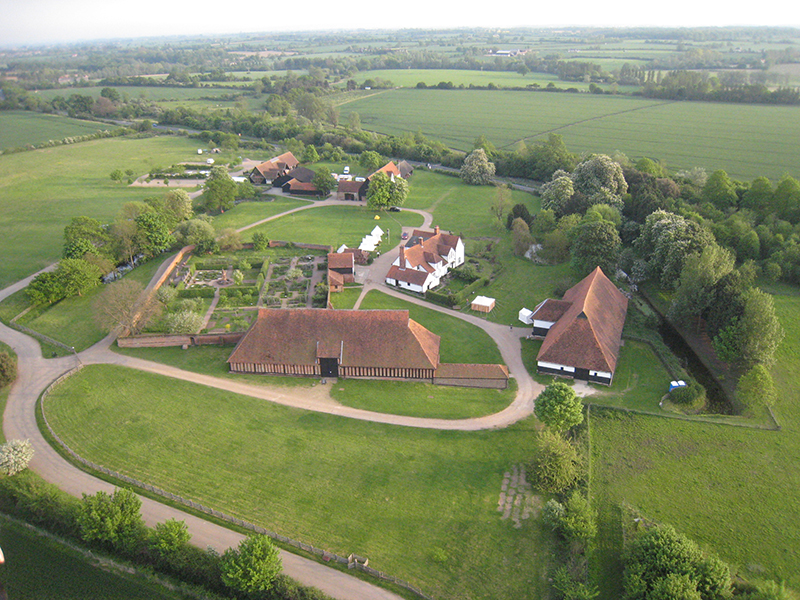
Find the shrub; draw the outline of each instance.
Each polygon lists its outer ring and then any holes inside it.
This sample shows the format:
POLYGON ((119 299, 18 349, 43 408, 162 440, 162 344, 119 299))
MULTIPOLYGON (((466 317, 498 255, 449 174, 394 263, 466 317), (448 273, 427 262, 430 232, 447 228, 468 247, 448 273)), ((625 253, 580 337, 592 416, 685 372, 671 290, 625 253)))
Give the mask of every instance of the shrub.
POLYGON ((691 380, 687 386, 680 387, 670 392, 669 397, 672 402, 683 406, 696 407, 700 407, 705 404, 706 396, 706 391, 704 387, 695 380, 691 380))
POLYGON ((0 352, 0 389, 14 382, 17 376, 17 365, 15 360, 8 352, 0 352))
POLYGON ((596 514, 589 502, 580 492, 574 491, 565 504, 565 513, 560 522, 560 526, 562 531, 567 538, 576 541, 587 542, 593 538, 597 533, 596 514))
POLYGON ((0 447, 0 471, 4 472, 7 476, 12 476, 26 469, 34 453, 30 440, 27 439, 23 440, 9 440, 0 447))
POLYGON ((222 579, 224 584, 232 589, 248 593, 267 590, 271 588, 282 567, 278 550, 266 535, 251 535, 244 539, 236 549, 229 548, 223 555, 221 561, 222 579))
POLYGON ((82 540, 89 542, 98 542, 103 545, 107 545, 127 553, 134 551, 144 539, 146 530, 140 513, 141 501, 132 491, 125 489, 117 489, 110 495, 101 491, 92 496, 84 494, 77 517, 77 522, 82 540))
POLYGON ((583 404, 570 386, 562 382, 553 382, 546 387, 537 398, 535 404, 535 415, 547 426, 557 431, 565 431, 583 422, 583 404))
POLYGON ((535 456, 530 466, 532 474, 533 483, 543 490, 552 493, 558 493, 564 491, 576 482, 580 472, 581 460, 576 449, 570 442, 559 435, 550 431, 544 431, 539 436, 539 446, 535 456))

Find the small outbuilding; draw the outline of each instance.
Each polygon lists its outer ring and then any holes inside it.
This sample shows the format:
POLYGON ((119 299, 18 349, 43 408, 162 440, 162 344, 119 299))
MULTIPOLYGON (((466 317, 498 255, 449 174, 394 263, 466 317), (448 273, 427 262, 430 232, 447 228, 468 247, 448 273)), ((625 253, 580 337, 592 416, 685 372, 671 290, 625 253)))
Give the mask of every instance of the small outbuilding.
POLYGON ((496 299, 484 296, 478 296, 471 302, 471 309, 475 311, 486 313, 490 312, 495 308, 496 299))

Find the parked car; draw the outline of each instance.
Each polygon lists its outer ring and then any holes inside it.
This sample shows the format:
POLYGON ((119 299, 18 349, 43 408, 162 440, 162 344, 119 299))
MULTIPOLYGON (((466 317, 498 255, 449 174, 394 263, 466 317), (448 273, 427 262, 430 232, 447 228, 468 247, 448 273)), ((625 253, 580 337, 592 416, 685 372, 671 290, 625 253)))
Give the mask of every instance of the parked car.
POLYGON ((349 174, 350 172, 350 167, 348 166, 344 166, 343 170, 343 174, 349 174))
POLYGON ((407 240, 409 236, 410 235, 406 232, 403 232, 401 236, 402 241, 403 240, 407 240))
POLYGON ((393 206, 388 209, 391 212, 400 212, 401 210, 400 208, 396 206, 393 206))

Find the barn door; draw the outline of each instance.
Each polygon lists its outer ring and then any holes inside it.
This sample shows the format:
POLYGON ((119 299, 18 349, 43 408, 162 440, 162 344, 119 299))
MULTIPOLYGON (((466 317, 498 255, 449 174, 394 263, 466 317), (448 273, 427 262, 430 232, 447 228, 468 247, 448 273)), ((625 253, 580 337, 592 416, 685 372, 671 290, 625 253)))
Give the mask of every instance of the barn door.
POLYGON ((327 377, 338 378, 338 358, 320 358, 320 369, 322 377, 327 377))

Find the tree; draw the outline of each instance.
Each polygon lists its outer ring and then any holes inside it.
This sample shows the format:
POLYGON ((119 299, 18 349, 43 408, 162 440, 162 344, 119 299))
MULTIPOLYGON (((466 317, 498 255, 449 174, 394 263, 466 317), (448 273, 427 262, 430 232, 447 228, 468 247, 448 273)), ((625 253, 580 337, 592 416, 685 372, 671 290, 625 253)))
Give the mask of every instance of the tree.
POLYGON ((768 210, 772 199, 773 193, 772 183, 768 178, 761 176, 752 181, 749 188, 744 194, 741 201, 742 208, 748 208, 759 212, 768 210))
POLYGON ((83 495, 76 519, 82 540, 89 542, 95 541, 128 552, 132 551, 144 539, 145 529, 140 512, 141 501, 132 491, 122 488, 118 488, 110 495, 102 491, 98 492, 94 495, 83 495))
POLYGON ((510 204, 510 199, 511 195, 508 187, 497 185, 494 200, 490 206, 489 211, 499 229, 503 229, 505 213, 509 210, 510 204))
POLYGON ((92 244, 95 248, 99 248, 105 245, 109 240, 109 236, 103 225, 99 220, 89 217, 78 216, 80 217, 73 217, 68 225, 64 228, 64 245, 66 246, 73 242, 84 240, 92 244))
POLYGON ((562 171, 558 171, 550 182, 543 185, 541 189, 542 205, 542 209, 549 209, 554 211, 556 215, 561 216, 565 215, 567 203, 574 194, 574 187, 572 179, 568 174, 562 171))
POLYGON ((562 492, 574 484, 577 480, 581 467, 581 460, 576 450, 572 444, 558 434, 549 430, 545 430, 538 435, 538 447, 530 466, 533 483, 544 491, 554 493, 562 492))
POLYGON ((665 596, 666 591, 671 589, 679 593, 688 593, 687 599, 701 598, 705 600, 722 600, 731 597, 731 582, 729 568, 714 556, 704 557, 697 544, 670 526, 652 527, 632 540, 627 546, 623 555, 624 570, 623 577, 623 586, 626 599, 650 599, 654 589, 659 599, 672 598, 683 598, 684 596, 665 596), (696 596, 691 595, 691 587, 676 581, 675 576, 687 576, 700 594, 696 596), (670 579, 662 583, 663 579, 670 579))
POLYGON ((564 506, 564 514, 560 521, 560 529, 568 539, 584 542, 585 543, 594 538, 597 533, 597 526, 596 522, 597 516, 586 497, 577 490, 572 492, 564 506))
POLYGON ((699 318, 710 305, 714 298, 713 289, 722 278, 734 270, 734 258, 731 252, 715 243, 711 243, 700 252, 687 257, 680 275, 680 280, 669 311, 671 319, 678 321, 696 317, 699 325, 699 318))
POLYGON ((401 206, 405 201, 408 194, 408 184, 403 178, 392 176, 391 178, 384 172, 379 172, 370 179, 366 197, 367 203, 367 207, 374 209, 384 209, 393 206, 401 206))
POLYGON ((120 169, 114 169, 110 174, 110 179, 118 183, 122 181, 124 177, 124 172, 120 169))
POLYGON ((217 240, 220 249, 227 251, 235 251, 240 250, 243 246, 241 239, 241 233, 233 228, 224 228, 219 233, 217 240))
POLYGON ((0 351, 0 389, 14 382, 17 376, 17 365, 14 357, 7 352, 3 351, 0 351))
POLYGON ((589 205, 602 203, 611 205, 620 210, 623 208, 622 196, 626 193, 628 187, 620 165, 608 156, 600 154, 578 164, 572 174, 572 178, 575 189, 586 197, 589 205))
POLYGON ((533 242, 528 224, 521 218, 516 218, 512 224, 512 241, 514 249, 514 254, 517 256, 522 256, 529 250, 532 243, 533 242))
POLYGON ((359 165, 368 171, 373 172, 380 168, 385 162, 384 158, 377 152, 369 150, 362 152, 359 156, 359 165))
POLYGON ((61 283, 63 291, 63 297, 81 296, 90 289, 100 284, 100 278, 103 274, 97 266, 81 259, 71 259, 67 258, 60 261, 54 273, 56 277, 61 283))
POLYGON ((762 364, 758 364, 742 375, 738 382, 735 393, 736 399, 745 407, 750 411, 763 406, 772 407, 777 397, 777 394, 772 377, 768 369, 762 364))
POLYGON ((33 447, 29 440, 12 439, 8 441, 0 446, 0 472, 4 473, 8 476, 12 476, 26 469, 34 453, 33 447))
POLYGON ((164 207, 168 221, 172 223, 172 227, 191 218, 193 214, 192 200, 187 192, 182 189, 168 191, 164 198, 164 207))
POLYGON ((321 198, 327 198, 330 194, 336 185, 336 181, 331 172, 327 167, 321 167, 316 170, 311 183, 317 190, 321 198))
POLYGON ((736 207, 738 203, 738 197, 734 183, 724 170, 717 170, 711 174, 703 187, 702 194, 703 199, 711 203, 721 210, 736 207))
POLYGON ((175 519, 170 519, 162 523, 157 523, 151 535, 150 546, 161 556, 165 558, 173 556, 189 543, 191 537, 185 521, 179 521, 175 519))
POLYGON ((164 216, 153 212, 147 212, 140 215, 134 219, 137 227, 136 236, 136 244, 140 253, 144 254, 148 258, 159 254, 168 248, 173 244, 174 239, 170 232, 170 229, 164 216))
POLYGON ((577 233, 571 246, 572 262, 573 268, 582 276, 586 275, 599 266, 605 273, 613 275, 616 271, 621 245, 621 241, 616 229, 613 224, 607 221, 584 222, 577 227, 577 233))
POLYGON ((347 128, 351 131, 355 132, 361 130, 361 122, 359 113, 355 112, 351 112, 348 116, 348 121, 347 128))
POLYGON ((118 327, 126 329, 133 334, 139 333, 161 310, 161 305, 148 295, 140 305, 139 301, 144 291, 144 287, 141 283, 126 278, 108 285, 97 298, 94 304, 95 316, 99 325, 107 331, 111 331, 118 327))
POLYGON ((744 312, 739 322, 740 342, 740 358, 743 364, 749 367, 760 363, 768 366, 774 363, 774 354, 784 337, 785 333, 777 317, 772 296, 757 288, 752 288, 744 294, 744 312))
POLYGON ((194 334, 199 332, 205 324, 204 317, 191 310, 181 310, 181 311, 167 315, 164 321, 170 334, 194 334))
POLYGON ((211 171, 204 187, 203 199, 205 208, 209 211, 218 211, 223 212, 233 207, 237 188, 236 184, 230 176, 225 168, 221 166, 214 166, 211 171))
POLYGON ((220 565, 222 573, 222 580, 225 585, 234 590, 248 593, 269 590, 282 568, 281 561, 278 550, 266 535, 251 535, 244 539, 239 545, 237 549, 229 548, 222 556, 220 565))
POLYGON ((175 232, 175 237, 177 242, 180 246, 193 245, 198 245, 204 242, 215 240, 216 233, 212 224, 208 220, 202 219, 191 219, 180 224, 175 232))
POLYGON ((491 183, 495 172, 495 164, 489 161, 486 151, 482 148, 477 148, 470 153, 465 159, 460 171, 460 177, 467 185, 487 185, 491 183))
POLYGON ((583 422, 583 406, 581 401, 575 393, 572 387, 562 382, 553 382, 542 391, 535 401, 535 413, 538 419, 553 430, 563 432, 583 422))
POLYGON ((550 133, 546 142, 535 142, 527 151, 528 177, 540 181, 550 180, 557 171, 562 170, 570 173, 576 166, 576 156, 569 151, 563 141, 562 135, 550 133))

